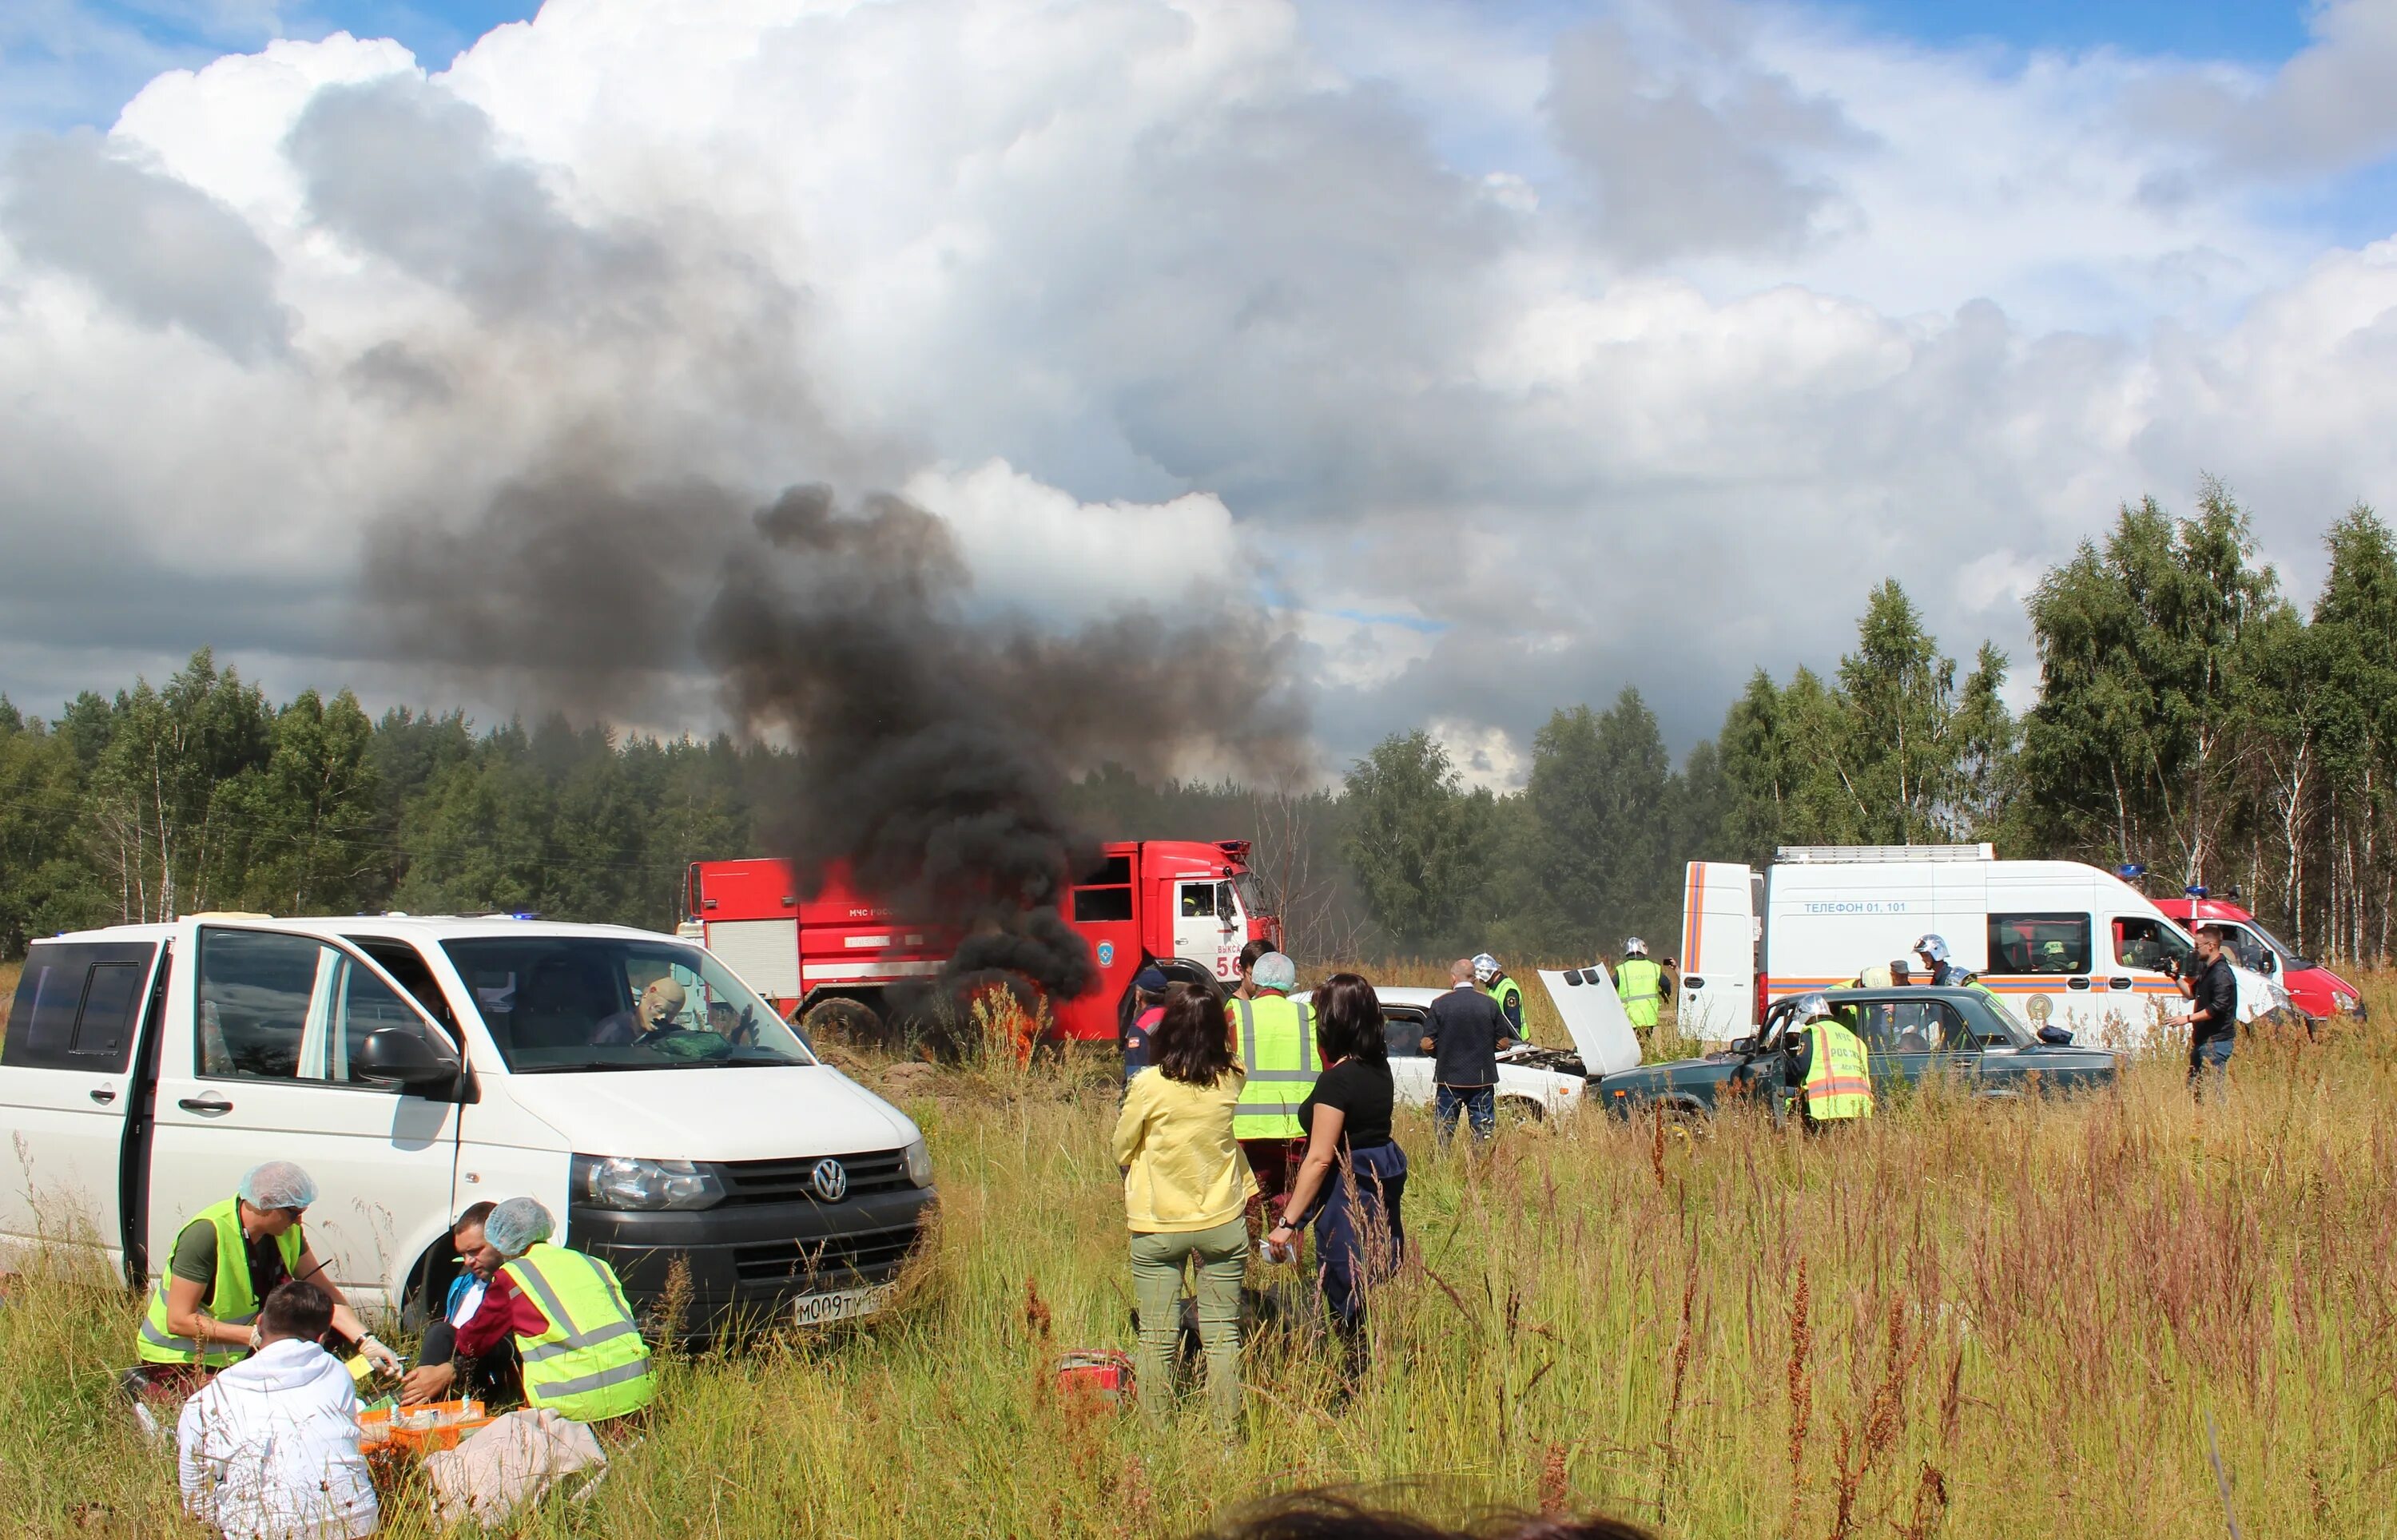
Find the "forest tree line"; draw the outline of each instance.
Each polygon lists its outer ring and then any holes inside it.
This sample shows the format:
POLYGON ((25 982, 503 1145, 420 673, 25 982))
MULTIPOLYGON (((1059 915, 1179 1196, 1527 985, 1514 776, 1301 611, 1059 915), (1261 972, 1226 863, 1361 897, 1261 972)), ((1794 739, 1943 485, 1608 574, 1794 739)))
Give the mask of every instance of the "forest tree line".
MULTIPOLYGON (((2028 602, 2038 674, 2037 704, 2017 717, 2003 701, 2010 659, 1985 644, 1967 667, 1943 653, 1922 612, 1895 579, 1875 590, 1836 671, 1757 672, 1713 736, 1675 763, 1636 687, 1605 705, 1560 708, 1533 738, 1527 784, 1508 794, 1470 788, 1429 733, 1392 734, 1330 787, 1142 782, 1107 765, 1068 788, 1069 809, 1098 837, 1252 838, 1254 866, 1292 923, 1294 946, 1315 956, 1492 949, 1520 955, 1611 954, 1627 933, 1677 945, 1683 863, 1694 857, 1765 862, 1781 844, 1995 842, 2001 853, 2145 865, 2151 892, 2234 887, 2298 949, 2377 962, 2390 957, 2397 871, 2397 541, 2370 508, 2350 509, 2325 535, 2330 571, 2309 607, 2293 601, 2256 554, 2245 514, 2211 481, 2187 517, 2143 500, 2045 577, 2028 602)), ((462 712, 366 711, 349 692, 275 702, 204 650, 163 684, 84 693, 45 720, 0 698, 0 956, 59 929, 213 909, 537 913, 668 928, 679 915, 690 860, 768 854, 757 832, 792 770, 786 750, 729 739, 655 738, 552 719, 479 728, 462 712)))

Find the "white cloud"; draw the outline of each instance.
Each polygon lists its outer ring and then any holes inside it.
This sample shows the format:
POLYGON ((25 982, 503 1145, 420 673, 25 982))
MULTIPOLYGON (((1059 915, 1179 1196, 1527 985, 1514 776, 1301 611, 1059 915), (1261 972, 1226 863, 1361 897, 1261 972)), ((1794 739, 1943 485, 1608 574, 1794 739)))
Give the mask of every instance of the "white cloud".
MULTIPOLYGON (((288 684, 380 670, 347 597, 363 530, 395 514, 452 522, 514 479, 567 465, 638 481, 700 475, 761 498, 796 481, 898 490, 950 518, 985 593, 1068 621, 1207 584, 1289 603, 1335 759, 1390 728, 1436 721, 1490 777, 1507 777, 1547 710, 1640 684, 1678 737, 1707 730, 1749 667, 1832 660, 1872 582, 1900 576, 1960 654, 1989 632, 2023 658, 2018 595, 2127 497, 2183 500, 2203 469, 2230 480, 2301 585, 2320 526, 2355 497, 2396 501, 2397 250, 2338 250, 2253 205, 2254 183, 2213 175, 2202 114, 2153 103, 2277 91, 2379 56, 2341 6, 2306 61, 2275 79, 2110 53, 2021 60, 1908 47, 1807 8, 1627 0, 1562 39, 1514 14, 1435 1, 812 1, 556 0, 430 75, 395 44, 334 35, 158 76, 78 174, 72 140, 42 139, 0 172, 0 634, 29 664, 0 684, 20 693, 114 660, 216 642, 288 684), (212 261, 141 265, 94 237, 151 219, 212 261)), ((2342 95, 2348 158, 2371 152, 2370 113, 2342 95)), ((2285 164, 2328 164, 2312 118, 2285 164)))
POLYGON ((902 495, 948 522, 976 581, 979 602, 1022 607, 1069 625, 1129 608, 1176 609, 1186 604, 1194 588, 1219 591, 1245 586, 1231 514, 1218 497, 1196 492, 1160 503, 1084 503, 994 458, 967 472, 931 467, 908 478, 902 495))

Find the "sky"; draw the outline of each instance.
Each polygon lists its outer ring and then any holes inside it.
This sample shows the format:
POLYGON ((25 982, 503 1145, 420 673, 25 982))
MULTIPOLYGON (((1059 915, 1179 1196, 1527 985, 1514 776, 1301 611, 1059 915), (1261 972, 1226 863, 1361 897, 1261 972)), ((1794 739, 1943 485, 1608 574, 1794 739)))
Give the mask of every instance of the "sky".
MULTIPOLYGON (((486 715, 539 706, 539 683, 458 669, 455 650, 393 628, 375 564, 397 531, 477 531, 527 483, 651 489, 704 480, 760 505, 799 482, 904 496, 948 520, 984 604, 1059 627, 1224 594, 1285 631, 1331 767, 1393 730, 1431 728, 1482 782, 1513 785, 1549 711, 1639 687, 1679 750, 1709 732, 1754 668, 1834 667, 1871 587, 1895 576, 1959 657, 1990 639, 2015 659, 2015 699, 2035 687, 2022 601, 2042 573, 2145 494, 2185 511, 2212 473, 2250 510, 2259 548, 2302 602, 2321 578, 2323 530, 2356 500, 2397 507, 2397 0, 2270 5, 1233 0, 555 0, 542 10, 467 0, 16 0, 0 19, 0 690, 33 711, 214 646, 276 693, 353 684, 372 706, 462 699, 486 715)), ((663 516, 594 609, 679 602, 701 544, 663 516)), ((721 720, 704 677, 620 713, 637 726, 706 729, 721 720)))

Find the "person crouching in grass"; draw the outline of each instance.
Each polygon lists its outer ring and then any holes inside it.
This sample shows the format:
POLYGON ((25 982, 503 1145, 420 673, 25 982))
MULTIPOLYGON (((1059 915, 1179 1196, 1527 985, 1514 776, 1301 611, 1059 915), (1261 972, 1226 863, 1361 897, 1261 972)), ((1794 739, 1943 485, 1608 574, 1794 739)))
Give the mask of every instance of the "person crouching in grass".
POLYGON ((1171 986, 1150 1040, 1151 1065, 1131 1080, 1112 1141, 1123 1175, 1132 1275, 1141 1332, 1136 1367, 1139 1400, 1151 1421, 1163 1421, 1170 1404, 1185 1268, 1195 1264, 1198 1326, 1207 1359, 1211 1414, 1223 1436, 1238 1434, 1241 1414, 1239 1308, 1247 1241, 1244 1213, 1256 1184, 1233 1134, 1233 1121, 1245 1078, 1230 1053, 1222 1009, 1209 991, 1185 982, 1171 986))
POLYGON ((380 1510, 361 1446, 357 1400, 352 1374, 318 1342, 332 1327, 334 1306, 329 1294, 309 1282, 285 1281, 268 1296, 258 1318, 259 1350, 219 1373, 183 1405, 179 1425, 180 1481, 186 1510, 223 1533, 245 1540, 352 1540, 376 1532, 380 1510))

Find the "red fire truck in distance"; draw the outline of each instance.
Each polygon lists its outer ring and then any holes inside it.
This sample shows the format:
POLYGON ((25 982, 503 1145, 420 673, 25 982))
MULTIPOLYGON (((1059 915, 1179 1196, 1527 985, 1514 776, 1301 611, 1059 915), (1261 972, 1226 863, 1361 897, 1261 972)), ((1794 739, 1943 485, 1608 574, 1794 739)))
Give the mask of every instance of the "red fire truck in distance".
MULTIPOLYGON (((688 872, 686 936, 700 942, 811 1035, 826 1025, 854 1032, 880 1022, 891 989, 940 975, 954 950, 957 936, 898 912, 878 897, 855 892, 837 869, 813 896, 803 896, 789 863, 775 858, 694 862, 688 872)), ((1105 844, 1096 866, 1065 890, 1059 912, 1090 944, 1098 976, 1093 988, 1075 999, 1049 1002, 1061 1036, 1112 1042, 1135 974, 1152 961, 1172 976, 1226 981, 1237 977, 1238 952, 1252 938, 1279 944, 1280 922, 1264 911, 1263 893, 1246 866, 1249 842, 1145 841, 1105 844)))

